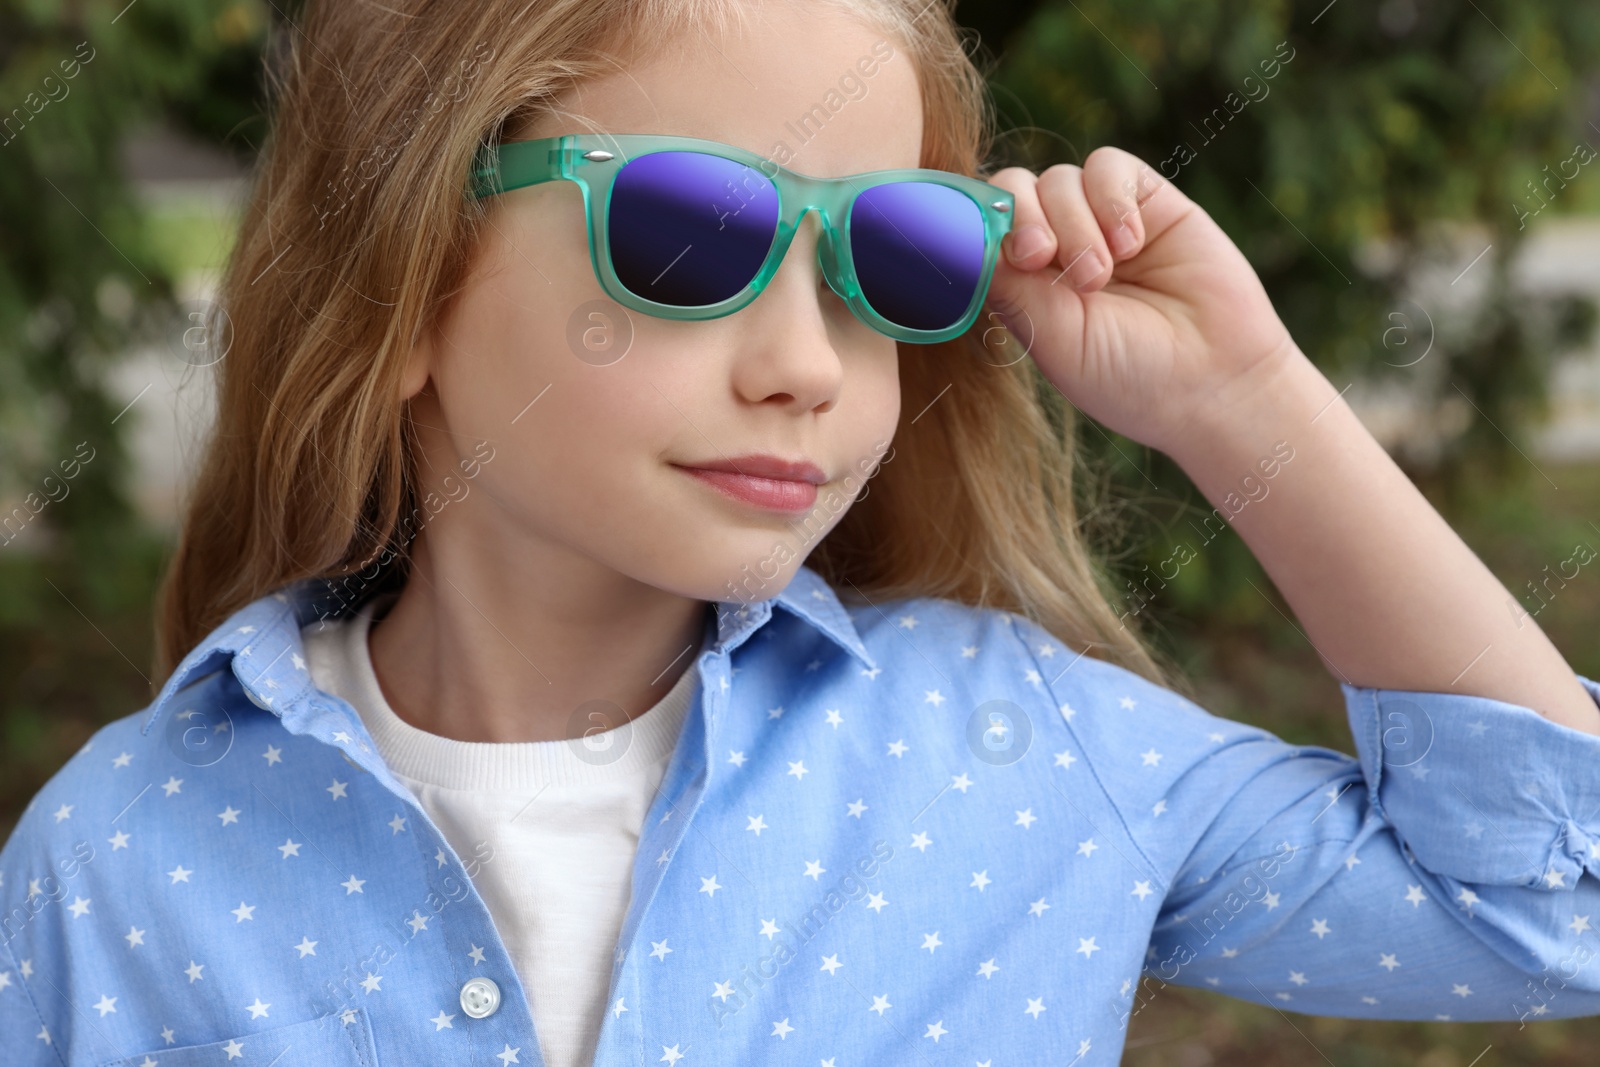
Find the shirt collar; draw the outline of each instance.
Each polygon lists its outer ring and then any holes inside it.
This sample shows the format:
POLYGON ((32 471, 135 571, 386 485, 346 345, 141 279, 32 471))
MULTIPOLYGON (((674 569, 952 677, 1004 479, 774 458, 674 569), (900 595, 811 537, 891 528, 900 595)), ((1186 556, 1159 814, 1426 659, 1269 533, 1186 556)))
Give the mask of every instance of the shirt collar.
POLYGON ((852 619, 826 581, 814 571, 802 564, 788 585, 774 598, 754 602, 717 601, 717 647, 731 652, 769 621, 775 603, 815 628, 871 669, 877 667, 861 640, 852 619))
MULTIPOLYGON (((356 603, 339 598, 327 582, 320 579, 305 579, 286 586, 239 609, 203 639, 177 666, 154 702, 141 732, 148 733, 184 688, 229 667, 250 701, 280 717, 291 730, 304 731, 306 721, 323 713, 309 699, 314 689, 303 655, 301 628, 321 619, 338 618, 355 611, 356 603)), ((814 571, 801 564, 791 582, 775 597, 758 601, 717 601, 715 650, 731 652, 770 621, 775 603, 817 630, 871 669, 876 667, 851 618, 828 583, 814 571)))

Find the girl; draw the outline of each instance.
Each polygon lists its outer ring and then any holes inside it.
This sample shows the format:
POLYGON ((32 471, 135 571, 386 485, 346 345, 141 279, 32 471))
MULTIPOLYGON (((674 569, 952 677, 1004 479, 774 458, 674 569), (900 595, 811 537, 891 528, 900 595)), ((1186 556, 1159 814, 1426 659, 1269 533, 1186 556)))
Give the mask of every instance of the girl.
POLYGON ((1290 1011, 1386 1018, 1510 1019, 1600 1012, 1594 953, 1600 909, 1600 684, 1578 676, 1388 458, 1285 331, 1248 264, 1200 207, 1137 158, 1105 147, 1078 166, 984 174, 985 96, 944 4, 913 1, 667 3, 643 0, 315 3, 295 33, 270 143, 223 292, 238 342, 220 368, 218 420, 160 605, 161 691, 152 705, 104 728, 38 794, 1 856, 0 1024, 9 1064, 342 1064, 1115 1063, 1130 1016, 1168 983, 1202 985, 1290 1011), (1049 410, 1063 396, 1096 420, 1173 456, 1261 559, 1344 691, 1358 760, 1211 716, 1178 693, 1109 604, 1074 524, 1068 443, 1049 410))

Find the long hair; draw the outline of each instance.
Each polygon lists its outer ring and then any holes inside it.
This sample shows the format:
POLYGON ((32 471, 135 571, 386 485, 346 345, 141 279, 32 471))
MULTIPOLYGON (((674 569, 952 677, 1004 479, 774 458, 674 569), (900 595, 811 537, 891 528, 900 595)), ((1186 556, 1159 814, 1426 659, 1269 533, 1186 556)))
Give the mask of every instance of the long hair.
MULTIPOLYGON (((417 499, 419 448, 398 391, 408 353, 462 285, 483 214, 464 197, 464 181, 477 151, 583 80, 616 70, 635 42, 660 42, 681 31, 728 27, 745 15, 741 0, 384 0, 313 0, 279 57, 272 87, 273 122, 219 297, 232 326, 232 347, 217 367, 217 415, 159 595, 155 676, 164 681, 185 653, 236 609, 295 580, 348 578, 382 556, 395 562, 373 588, 403 580, 417 499)), ((1081 535, 1074 499, 1074 412, 1028 358, 999 360, 983 340, 995 324, 983 319, 961 339, 915 347, 901 358, 902 411, 917 412, 858 500, 806 560, 850 603, 922 594, 1020 613, 1075 649, 1168 685, 1170 672, 1111 605, 1110 583, 1081 535)), ((920 166, 985 177, 993 117, 987 87, 945 0, 829 0, 885 34, 915 64, 925 114, 920 166)))

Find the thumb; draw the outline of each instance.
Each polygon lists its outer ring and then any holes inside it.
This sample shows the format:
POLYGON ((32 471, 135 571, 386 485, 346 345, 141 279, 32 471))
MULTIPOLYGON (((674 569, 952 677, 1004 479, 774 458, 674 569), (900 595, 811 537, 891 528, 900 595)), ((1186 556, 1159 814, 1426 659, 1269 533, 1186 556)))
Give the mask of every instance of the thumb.
MULTIPOLYGON (((1038 263, 1030 269, 1016 266, 1004 242, 985 301, 986 321, 1002 325, 1025 353, 1034 354, 1042 347, 1053 349, 1076 348, 1084 326, 1084 306, 1082 297, 1064 280, 1064 269, 1054 259, 1035 256, 1038 263)), ((991 341, 991 335, 986 332, 985 341, 991 341)))
MULTIPOLYGON (((985 305, 1028 348, 1035 333, 1043 331, 1056 338, 1071 336, 1060 331, 1082 329, 1083 304, 1074 287, 1069 267, 1087 268, 1090 264, 1082 257, 1095 247, 1092 243, 1077 242, 1087 247, 1067 249, 1041 203, 1041 177, 1024 167, 1006 167, 989 178, 990 183, 1011 193, 1014 201, 1014 227, 1002 242, 985 305)), ((1081 171, 1075 166, 1052 167, 1045 177, 1076 187, 1081 200, 1081 171)))

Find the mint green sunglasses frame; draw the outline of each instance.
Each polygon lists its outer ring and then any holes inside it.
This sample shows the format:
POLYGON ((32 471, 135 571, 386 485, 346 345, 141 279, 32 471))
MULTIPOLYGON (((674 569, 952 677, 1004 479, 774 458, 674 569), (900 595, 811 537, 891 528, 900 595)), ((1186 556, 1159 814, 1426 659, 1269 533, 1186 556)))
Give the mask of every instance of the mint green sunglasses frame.
POLYGON ((478 199, 553 180, 571 180, 582 190, 593 268, 604 291, 624 307, 652 316, 677 320, 706 320, 731 314, 752 302, 776 274, 806 211, 817 210, 825 229, 818 244, 819 263, 828 283, 864 324, 901 342, 932 343, 951 339, 969 330, 980 312, 991 283, 1001 240, 1012 227, 1014 194, 979 179, 935 169, 888 169, 835 178, 814 177, 791 171, 755 153, 719 142, 695 138, 647 134, 571 134, 484 147, 471 175, 471 194, 478 199), (613 181, 630 159, 665 151, 697 151, 755 167, 775 186, 779 207, 775 238, 758 273, 738 294, 713 304, 687 307, 654 302, 627 289, 617 276, 610 259, 607 218, 613 181), (969 307, 958 322, 940 330, 921 330, 898 325, 881 316, 865 299, 854 268, 848 221, 854 198, 868 188, 907 180, 943 185, 967 195, 980 210, 984 226, 985 248, 981 275, 969 307))

